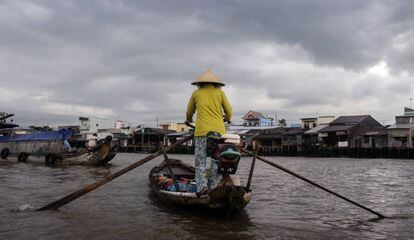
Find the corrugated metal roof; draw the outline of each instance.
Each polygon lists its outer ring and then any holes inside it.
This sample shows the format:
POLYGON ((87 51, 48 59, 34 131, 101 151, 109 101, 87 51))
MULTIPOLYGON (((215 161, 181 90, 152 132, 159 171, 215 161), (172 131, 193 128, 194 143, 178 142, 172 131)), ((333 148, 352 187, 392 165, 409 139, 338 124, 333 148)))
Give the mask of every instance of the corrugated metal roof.
POLYGON ((265 118, 265 117, 262 113, 254 111, 251 111, 251 110, 241 119, 254 119, 265 118))
POLYGON ((288 129, 284 134, 288 135, 292 135, 301 134, 305 132, 305 129, 299 128, 294 128, 292 129, 288 129))
POLYGON ((308 117, 304 118, 299 118, 302 120, 316 120, 319 118, 315 117, 308 117))
POLYGON ((242 135, 244 135, 250 131, 252 130, 241 130, 237 132, 237 134, 242 135))
POLYGON ((301 134, 305 131, 304 129, 296 128, 276 128, 272 129, 268 129, 260 131, 260 134, 255 137, 255 139, 278 139, 282 138, 283 135, 292 135, 301 134))
POLYGON ((328 126, 329 125, 319 125, 305 132, 304 134, 318 134, 319 131, 328 126))
POLYGON ((341 116, 336 119, 335 120, 331 122, 331 125, 351 123, 358 123, 370 116, 368 115, 354 115, 350 116, 341 116))
POLYGON ((288 128, 273 128, 271 129, 264 129, 260 131, 261 136, 262 135, 267 134, 280 134, 287 131, 288 128))
POLYGON ((414 116, 414 109, 406 107, 404 109, 404 115, 409 116, 414 116))
POLYGON ((271 129, 261 130, 259 134, 255 137, 253 138, 258 139, 271 139, 280 138, 282 137, 282 133, 286 131, 284 128, 273 128, 275 129, 271 129))
POLYGON ((258 129, 252 129, 248 131, 245 135, 253 135, 258 133, 261 131, 258 129))
POLYGON ((141 132, 144 131, 144 134, 157 134, 166 135, 171 133, 175 133, 177 131, 172 130, 156 128, 152 128, 146 127, 140 129, 135 132, 134 131, 134 135, 138 135, 143 133, 141 132))
POLYGON ((273 129, 277 127, 275 126, 229 126, 229 130, 256 130, 269 129, 273 129))
POLYGON ((254 139, 259 140, 275 139, 281 139, 282 137, 282 135, 280 134, 278 135, 259 135, 255 137, 254 138, 254 139))
POLYGON ((293 123, 288 126, 291 128, 301 128, 301 123, 293 123))
POLYGON ((345 131, 349 130, 355 126, 356 125, 336 125, 332 126, 328 126, 319 131, 320 132, 326 133, 327 132, 345 131))
POLYGON ((243 135, 247 133, 247 132, 251 130, 243 129, 239 129, 241 130, 232 130, 226 131, 226 133, 233 134, 243 135))
POLYGON ((389 127, 388 129, 409 129, 414 127, 414 124, 412 123, 397 123, 399 124, 394 124, 389 127))
POLYGON ((155 128, 145 128, 147 129, 151 130, 150 131, 162 134, 167 134, 176 132, 177 131, 167 129, 155 128))
POLYGON ((184 131, 182 132, 176 132, 167 134, 166 136, 171 137, 185 137, 191 135, 192 133, 188 131, 184 131))
POLYGON ((361 135, 372 136, 377 135, 375 136, 383 135, 387 135, 388 133, 388 129, 385 127, 360 127, 352 134, 355 135, 361 135))

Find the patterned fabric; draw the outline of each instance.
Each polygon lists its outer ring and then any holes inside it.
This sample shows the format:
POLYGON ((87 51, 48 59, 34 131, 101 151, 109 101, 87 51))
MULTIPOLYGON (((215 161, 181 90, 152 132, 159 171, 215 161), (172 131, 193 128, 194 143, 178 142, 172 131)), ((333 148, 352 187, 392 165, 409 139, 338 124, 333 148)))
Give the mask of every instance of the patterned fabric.
POLYGON ((197 192, 201 192, 204 188, 209 187, 210 189, 216 187, 218 183, 221 179, 221 175, 217 172, 218 168, 218 161, 210 158, 211 160, 211 164, 209 178, 207 181, 206 171, 207 157, 206 151, 207 141, 207 137, 195 137, 195 176, 197 188, 197 192))

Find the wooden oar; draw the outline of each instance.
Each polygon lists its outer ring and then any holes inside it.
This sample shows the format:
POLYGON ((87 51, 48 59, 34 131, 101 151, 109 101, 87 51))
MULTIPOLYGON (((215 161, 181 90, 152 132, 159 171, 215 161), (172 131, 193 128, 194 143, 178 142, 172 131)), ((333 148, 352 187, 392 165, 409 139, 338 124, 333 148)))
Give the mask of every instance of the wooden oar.
MULTIPOLYGON (((43 207, 36 210, 37 211, 49 210, 53 210, 57 209, 66 204, 76 199, 97 188, 128 172, 141 165, 163 154, 163 150, 158 150, 157 152, 150 155, 132 164, 127 167, 107 176, 103 179, 87 186, 68 195, 43 207)), ((175 147, 192 139, 193 137, 192 135, 176 142, 170 146, 164 149, 165 153, 169 151, 175 147)))
POLYGON ((257 153, 255 147, 253 147, 254 151, 253 153, 253 157, 250 170, 247 183, 246 186, 247 191, 251 191, 250 187, 251 183, 254 170, 256 159, 257 153))
POLYGON ((164 160, 166 163, 168 170, 173 181, 174 187, 175 185, 176 192, 180 192, 180 188, 175 175, 171 166, 171 164, 164 147, 163 143, 160 144, 160 145, 163 152, 164 158, 164 160))
MULTIPOLYGON (((290 174, 319 188, 338 197, 351 203, 372 213, 376 215, 380 218, 386 218, 385 216, 373 210, 353 201, 339 194, 320 185, 296 173, 277 164, 261 157, 256 155, 256 158, 283 171, 290 174)), ((246 150, 242 149, 239 149, 242 151, 250 155, 254 156, 254 154, 246 150)))

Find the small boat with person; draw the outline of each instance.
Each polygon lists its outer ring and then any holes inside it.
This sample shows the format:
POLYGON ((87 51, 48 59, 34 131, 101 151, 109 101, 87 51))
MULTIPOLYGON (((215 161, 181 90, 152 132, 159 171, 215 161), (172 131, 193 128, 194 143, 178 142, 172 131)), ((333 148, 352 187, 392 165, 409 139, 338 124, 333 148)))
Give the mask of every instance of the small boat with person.
POLYGON ((230 134, 224 134, 221 136, 216 135, 208 138, 208 155, 218 160, 219 164, 218 172, 221 174, 222 178, 215 188, 211 189, 205 194, 196 193, 195 174, 195 168, 178 159, 169 159, 167 155, 164 155, 165 159, 162 163, 155 167, 150 172, 149 177, 151 189, 161 201, 170 203, 176 205, 224 211, 239 211, 245 207, 250 201, 252 192, 245 187, 240 185, 240 179, 235 175, 241 155, 236 145, 238 135, 230 134))

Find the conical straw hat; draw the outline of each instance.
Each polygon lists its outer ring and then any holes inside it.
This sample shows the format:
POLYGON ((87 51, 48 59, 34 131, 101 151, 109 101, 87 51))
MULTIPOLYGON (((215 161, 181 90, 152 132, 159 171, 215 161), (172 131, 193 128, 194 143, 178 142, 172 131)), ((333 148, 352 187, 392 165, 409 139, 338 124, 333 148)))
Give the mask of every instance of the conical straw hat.
POLYGON ((190 84, 195 85, 198 83, 214 83, 219 84, 223 86, 226 85, 212 72, 213 71, 209 69, 202 74, 196 78, 197 79, 190 84))

